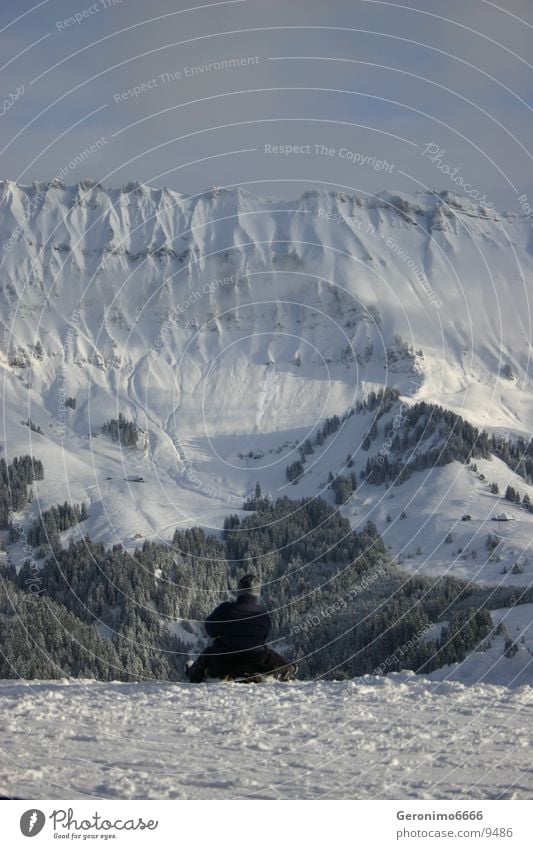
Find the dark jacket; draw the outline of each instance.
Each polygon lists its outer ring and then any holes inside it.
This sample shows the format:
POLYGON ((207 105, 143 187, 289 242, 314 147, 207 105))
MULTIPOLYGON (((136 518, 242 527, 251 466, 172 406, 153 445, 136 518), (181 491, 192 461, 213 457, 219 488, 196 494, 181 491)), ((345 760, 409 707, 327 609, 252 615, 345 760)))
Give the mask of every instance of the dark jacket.
POLYGON ((234 602, 225 602, 218 606, 208 618, 205 623, 207 634, 216 641, 216 644, 223 647, 229 651, 246 651, 263 647, 269 635, 272 625, 270 616, 254 595, 240 595, 234 602))

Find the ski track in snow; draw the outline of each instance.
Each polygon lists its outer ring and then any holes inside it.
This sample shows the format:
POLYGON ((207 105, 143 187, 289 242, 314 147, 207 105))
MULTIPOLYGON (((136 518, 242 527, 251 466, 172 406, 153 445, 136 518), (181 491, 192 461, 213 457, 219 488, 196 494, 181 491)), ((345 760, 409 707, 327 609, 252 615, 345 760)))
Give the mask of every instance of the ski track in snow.
POLYGON ((338 798, 403 799, 531 798, 533 787, 532 745, 533 687, 511 689, 490 685, 465 686, 459 683, 434 683, 410 673, 398 673, 382 678, 368 678, 347 682, 306 682, 257 685, 219 684, 197 685, 156 683, 138 684, 83 682, 0 682, 2 766, 0 770, 0 793, 24 798, 305 799, 338 798))

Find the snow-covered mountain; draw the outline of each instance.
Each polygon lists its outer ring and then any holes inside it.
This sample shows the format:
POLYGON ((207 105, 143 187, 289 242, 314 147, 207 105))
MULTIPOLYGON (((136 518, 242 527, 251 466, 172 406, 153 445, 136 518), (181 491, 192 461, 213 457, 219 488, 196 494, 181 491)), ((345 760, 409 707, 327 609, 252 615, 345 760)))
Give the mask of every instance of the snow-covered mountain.
MULTIPOLYGON (((113 190, 87 182, 69 188, 57 181, 24 187, 7 180, 0 184, 0 360, 4 393, 4 448, 7 458, 30 452, 44 461, 47 485, 39 486, 34 511, 66 499, 90 503, 88 529, 94 539, 132 543, 134 535, 166 538, 179 523, 218 526, 259 480, 270 493, 296 496, 323 493, 329 470, 338 473, 352 453, 358 475, 368 455, 360 446, 372 416, 353 416, 315 455, 295 488, 285 480, 285 467, 297 458, 297 446, 329 416, 342 415, 372 390, 397 386, 405 401, 425 399, 455 410, 474 425, 511 436, 529 435, 533 418, 529 289, 533 278, 531 219, 494 212, 450 193, 367 197, 311 190, 294 202, 259 197, 244 189, 212 189, 194 197, 136 184, 113 190), (123 450, 101 433, 101 424, 121 412, 143 430, 138 450, 123 450), (142 475, 143 486, 124 479, 142 475), (75 409, 65 405, 65 398, 75 399, 75 409), (21 423, 31 421, 42 434, 21 423)), ((420 530, 411 523, 430 511, 433 518, 414 545, 432 551, 465 509, 486 521, 498 506, 462 467, 433 469, 431 480, 412 479, 397 491, 409 520, 400 526, 411 542, 420 530)), ((383 487, 367 487, 344 509, 355 525, 374 514, 385 531, 383 487)), ((500 484, 518 481, 522 495, 532 489, 498 460, 493 460, 500 484)), ((531 529, 524 513, 525 535, 519 550, 525 551, 531 529)), ((407 540, 392 548, 406 555, 407 540)))
MULTIPOLYGON (((356 384, 388 380, 408 387, 406 362, 390 364, 387 376, 382 370, 395 333, 424 353, 411 363, 423 396, 448 402, 483 424, 529 429, 531 408, 518 400, 530 385, 531 317, 528 293, 533 267, 530 219, 494 213, 448 193, 407 197, 388 193, 367 199, 336 193, 309 192, 293 203, 264 199, 241 189, 215 189, 193 198, 137 185, 114 191, 84 184, 66 188, 57 183, 21 187, 5 181, 0 188, 0 238, 2 242, 2 325, 5 354, 40 341, 45 353, 41 378, 49 379, 59 357, 67 360, 67 390, 87 390, 85 365, 92 364, 94 392, 109 385, 120 394, 127 388, 129 404, 162 386, 185 413, 203 421, 199 403, 203 393, 209 398, 205 430, 229 433, 242 424, 243 404, 257 430, 309 424, 307 405, 268 404, 273 392, 279 401, 293 396, 305 375, 306 396, 313 395, 313 409, 328 396, 322 384, 333 390, 328 409, 347 403, 356 384), (233 380, 231 396, 219 386, 233 380), (274 368, 270 381, 264 375, 268 364, 274 368)), ((167 399, 147 396, 156 419, 173 412, 167 399)))

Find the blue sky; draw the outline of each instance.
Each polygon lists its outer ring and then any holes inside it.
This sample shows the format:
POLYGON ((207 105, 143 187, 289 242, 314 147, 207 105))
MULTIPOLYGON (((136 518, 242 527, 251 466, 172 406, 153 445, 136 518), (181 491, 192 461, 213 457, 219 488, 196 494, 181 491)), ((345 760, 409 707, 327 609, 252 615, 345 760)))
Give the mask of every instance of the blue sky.
POLYGON ((0 176, 26 183, 68 172, 67 183, 88 177, 113 186, 136 180, 193 194, 210 185, 242 184, 257 192, 295 198, 311 185, 373 193, 385 190, 462 189, 450 176, 463 180, 472 197, 483 197, 494 206, 520 212, 520 195, 533 199, 532 137, 533 8, 529 0, 508 0, 504 6, 485 0, 408 0, 404 3, 375 0, 249 0, 221 3, 163 0, 68 0, 29 3, 25 0, 3 0, 0 13, 2 84, 0 126, 0 176), (80 165, 71 162, 99 139, 105 139, 80 165), (329 153, 317 153, 314 145, 324 145, 329 153))

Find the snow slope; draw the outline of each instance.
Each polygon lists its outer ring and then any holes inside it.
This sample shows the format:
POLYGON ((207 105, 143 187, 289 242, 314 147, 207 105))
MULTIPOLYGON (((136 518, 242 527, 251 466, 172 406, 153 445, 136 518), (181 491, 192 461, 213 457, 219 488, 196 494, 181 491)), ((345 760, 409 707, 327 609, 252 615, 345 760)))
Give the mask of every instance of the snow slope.
POLYGON ((503 608, 491 611, 494 626, 505 625, 506 634, 492 636, 481 644, 479 650, 467 654, 463 662, 443 667, 431 673, 428 677, 435 681, 459 681, 466 684, 493 684, 510 687, 516 687, 526 684, 533 687, 533 604, 523 604, 510 608, 503 608), (505 644, 507 638, 515 643, 516 648, 511 657, 505 655, 505 644))
POLYGON ((376 524, 386 544, 390 544, 401 567, 409 572, 462 578, 487 586, 529 586, 533 580, 533 515, 506 500, 503 495, 508 484, 533 497, 533 487, 511 471, 505 463, 493 456, 491 460, 477 460, 478 473, 457 462, 415 473, 399 487, 374 486, 363 483, 343 511, 354 525, 371 518, 376 524), (501 542, 493 557, 487 547, 488 534, 499 536, 501 542), (504 511, 513 519, 509 523, 499 523, 493 519, 504 511), (493 495, 489 489, 492 481, 499 484, 500 495, 493 495), (520 574, 511 572, 515 563, 520 564, 520 574), (472 515, 470 522, 461 521, 464 514, 472 515), (451 533, 451 544, 445 541, 451 533), (403 510, 406 518, 400 519, 403 510))
POLYGON ((343 798, 394 799, 530 799, 533 791, 533 773, 530 729, 533 718, 533 687, 509 689, 487 684, 466 687, 458 683, 434 683, 407 672, 380 678, 368 678, 347 682, 318 682, 260 685, 217 684, 201 685, 66 683, 0 681, 0 711, 4 718, 0 739, 4 754, 0 774, 1 794, 28 798, 301 799, 343 798))
MULTIPOLYGON (((346 406, 359 381, 383 381, 384 354, 396 332, 425 353, 417 371, 420 395, 469 412, 473 423, 518 429, 530 427, 532 406, 530 397, 531 311, 528 295, 533 269, 530 219, 491 212, 451 193, 363 197, 313 190, 292 203, 258 197, 243 189, 213 190, 191 197, 138 185, 113 190, 85 183, 68 188, 57 182, 23 187, 5 180, 0 186, 0 239, 2 243, 0 317, 5 354, 40 340, 46 355, 32 376, 34 390, 45 389, 44 405, 55 414, 51 379, 60 358, 65 360, 68 390, 78 395, 78 412, 72 418, 86 424, 88 400, 112 413, 115 394, 133 410, 143 408, 163 430, 168 424, 183 434, 192 422, 203 423, 206 435, 275 430, 307 424, 310 413, 346 406), (514 381, 501 376, 503 365, 512 367, 514 381)), ((410 385, 402 365, 389 371, 396 382, 410 385)))

